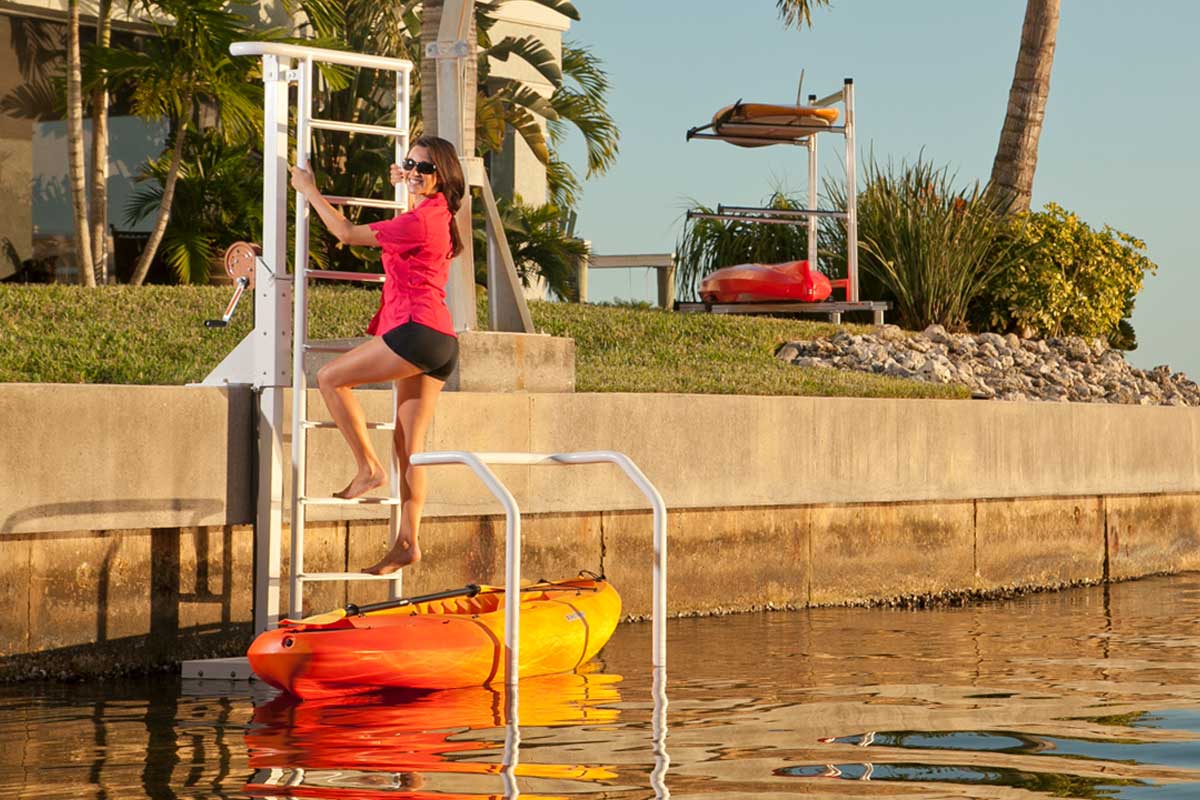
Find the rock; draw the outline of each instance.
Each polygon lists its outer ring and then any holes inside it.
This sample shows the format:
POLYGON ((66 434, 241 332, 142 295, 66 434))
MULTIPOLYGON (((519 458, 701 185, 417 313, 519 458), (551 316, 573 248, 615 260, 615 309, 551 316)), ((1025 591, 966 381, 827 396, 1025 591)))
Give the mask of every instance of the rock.
POLYGON ((924 337, 936 343, 948 344, 952 341, 943 326, 939 324, 931 324, 921 333, 924 337))
POLYGON ((885 342, 899 342, 908 338, 900 327, 892 324, 885 324, 876 329, 875 334, 879 339, 885 342))
POLYGON ((786 362, 793 362, 800 353, 799 348, 795 345, 790 343, 786 343, 779 348, 775 353, 775 357, 786 362))
POLYGON ((920 370, 920 374, 929 379, 942 383, 949 383, 952 379, 952 372, 949 366, 941 361, 933 359, 929 359, 920 370))
POLYGON ((783 343, 774 354, 781 360, 809 368, 841 368, 940 383, 959 383, 970 389, 972 397, 1017 400, 1100 402, 1153 405, 1200 406, 1200 387, 1181 372, 1173 373, 1164 364, 1146 372, 1132 368, 1119 351, 1110 350, 1102 340, 1073 337, 1023 340, 1012 334, 948 334, 942 326, 931 325, 921 335, 911 336, 895 326, 884 325, 865 336, 842 330, 829 339, 783 343))

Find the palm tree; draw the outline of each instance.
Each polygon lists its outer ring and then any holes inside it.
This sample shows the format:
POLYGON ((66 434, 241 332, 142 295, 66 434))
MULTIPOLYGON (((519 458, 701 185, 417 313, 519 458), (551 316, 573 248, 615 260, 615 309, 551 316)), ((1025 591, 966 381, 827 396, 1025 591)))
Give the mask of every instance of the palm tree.
POLYGON ((230 141, 243 140, 261 128, 261 85, 247 80, 249 69, 255 68, 249 59, 232 59, 228 53, 229 43, 254 37, 240 17, 225 10, 223 0, 138 0, 145 17, 154 28, 157 36, 146 39, 143 49, 112 48, 97 52, 99 66, 107 70, 111 86, 127 86, 132 92, 132 109, 138 116, 169 121, 172 137, 171 158, 151 234, 129 283, 142 284, 170 220, 171 207, 189 130, 203 114, 215 111, 220 115, 218 128, 230 141))
POLYGON ((68 123, 67 128, 69 169, 76 241, 76 255, 81 281, 85 286, 96 287, 96 279, 91 244, 91 231, 89 227, 84 152, 82 69, 80 46, 80 15, 79 0, 68 0, 67 99, 68 123))
POLYGON ((1028 0, 1023 24, 1019 50, 1005 118, 992 170, 989 192, 999 207, 1018 212, 1029 211, 1034 173, 1036 168, 1038 143, 1045 114, 1051 68, 1053 63, 1059 14, 1060 0, 1028 0))
MULTIPOLYGON (((94 85, 91 98, 93 123, 92 151, 92 171, 90 199, 91 203, 91 243, 93 251, 94 274, 100 284, 108 283, 107 264, 108 260, 107 211, 108 197, 107 190, 108 168, 108 115, 109 95, 104 74, 102 70, 94 85)), ((100 0, 97 11, 96 47, 102 50, 110 47, 112 30, 111 19, 112 0, 100 0)))

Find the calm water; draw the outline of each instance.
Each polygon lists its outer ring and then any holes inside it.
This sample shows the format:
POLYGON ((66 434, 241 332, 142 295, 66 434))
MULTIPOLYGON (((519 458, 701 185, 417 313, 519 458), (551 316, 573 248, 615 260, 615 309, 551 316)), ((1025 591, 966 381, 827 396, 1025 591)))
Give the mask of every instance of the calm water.
POLYGON ((671 621, 664 746, 660 748, 664 702, 655 702, 648 625, 623 625, 589 673, 523 682, 513 725, 502 693, 479 689, 302 705, 243 688, 182 685, 178 681, 0 688, 0 798, 53 798, 477 798, 503 796, 593 798, 695 797, 1113 798, 1159 800, 1200 797, 1200 574, 950 609, 913 611, 837 609, 671 621))

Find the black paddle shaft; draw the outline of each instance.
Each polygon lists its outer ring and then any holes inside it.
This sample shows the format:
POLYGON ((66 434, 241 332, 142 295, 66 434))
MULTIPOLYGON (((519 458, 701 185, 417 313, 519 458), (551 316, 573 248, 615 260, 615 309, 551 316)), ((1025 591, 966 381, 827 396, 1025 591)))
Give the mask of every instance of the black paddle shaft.
POLYGON ((478 584, 468 584, 464 587, 419 596, 397 599, 359 606, 355 604, 349 604, 344 608, 346 616, 353 616, 371 612, 455 597, 475 597, 482 589, 478 584))

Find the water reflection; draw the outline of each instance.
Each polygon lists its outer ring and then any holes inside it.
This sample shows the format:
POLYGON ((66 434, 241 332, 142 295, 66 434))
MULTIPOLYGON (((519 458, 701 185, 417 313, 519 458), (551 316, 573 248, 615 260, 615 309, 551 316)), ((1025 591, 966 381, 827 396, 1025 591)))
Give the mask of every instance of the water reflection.
POLYGON ((613 800, 703 796, 1018 800, 1057 797, 1159 800, 1200 797, 1200 576, 1139 581, 951 609, 844 609, 674 620, 668 625, 670 681, 650 668, 650 625, 622 625, 588 674, 525 680, 515 711, 500 690, 474 689, 299 704, 271 698, 182 695, 174 681, 0 688, 0 797, 74 800, 279 797, 384 798, 562 797, 613 800))
POLYGON ((423 693, 389 693, 300 703, 284 695, 257 707, 245 736, 249 764, 256 771, 244 790, 253 797, 367 797, 376 792, 403 789, 409 797, 516 797, 523 788, 543 796, 580 792, 591 784, 611 782, 618 775, 610 764, 580 760, 580 743, 604 739, 604 728, 619 721, 619 676, 594 672, 533 678, 523 681, 518 694, 485 687, 423 693), (522 758, 518 757, 522 730, 536 730, 522 758))

